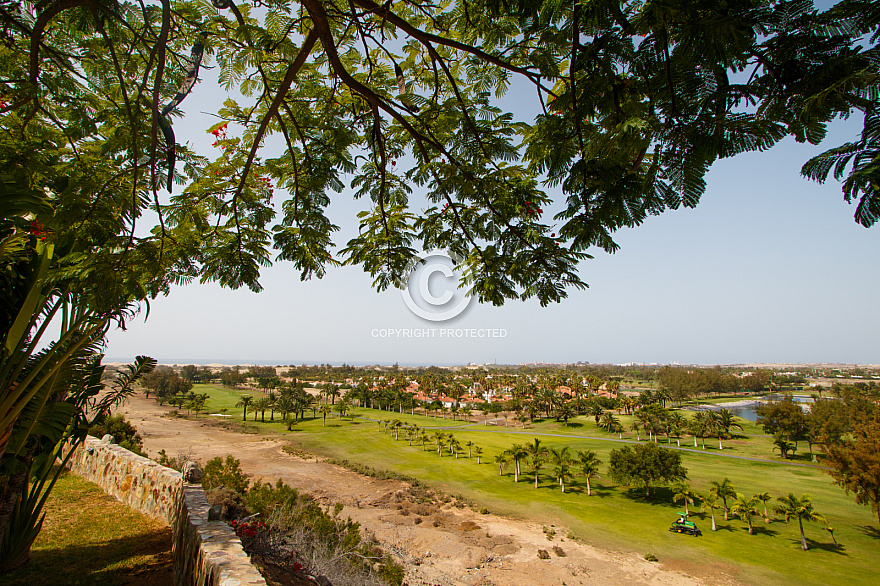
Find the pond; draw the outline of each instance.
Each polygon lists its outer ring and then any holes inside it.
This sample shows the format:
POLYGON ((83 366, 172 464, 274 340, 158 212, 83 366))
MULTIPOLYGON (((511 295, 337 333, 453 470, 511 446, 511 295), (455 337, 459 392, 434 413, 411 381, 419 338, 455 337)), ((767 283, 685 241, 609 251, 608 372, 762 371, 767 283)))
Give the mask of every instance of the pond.
MULTIPOLYGON (((778 401, 784 399, 785 395, 769 395, 761 397, 756 397, 752 399, 723 404, 708 405, 704 405, 697 407, 689 407, 690 410, 698 411, 703 410, 719 410, 723 408, 727 408, 736 416, 754 422, 756 421, 757 415, 756 411, 758 406, 769 401, 778 401)), ((811 403, 815 400, 810 397, 795 396, 791 398, 797 403, 801 403, 803 408, 807 404, 811 403)))

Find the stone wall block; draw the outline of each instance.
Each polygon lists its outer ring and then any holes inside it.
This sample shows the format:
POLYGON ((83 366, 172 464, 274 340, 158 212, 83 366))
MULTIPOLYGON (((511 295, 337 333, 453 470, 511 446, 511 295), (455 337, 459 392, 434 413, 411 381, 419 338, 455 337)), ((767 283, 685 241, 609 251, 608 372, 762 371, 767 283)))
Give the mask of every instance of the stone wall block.
POLYGON ((174 586, 266 586, 265 580, 253 566, 233 529, 221 521, 208 521, 209 504, 200 484, 185 483, 181 473, 137 455, 114 444, 88 437, 69 460, 68 466, 72 472, 98 485, 107 493, 132 508, 168 524, 172 529, 172 549, 174 586))

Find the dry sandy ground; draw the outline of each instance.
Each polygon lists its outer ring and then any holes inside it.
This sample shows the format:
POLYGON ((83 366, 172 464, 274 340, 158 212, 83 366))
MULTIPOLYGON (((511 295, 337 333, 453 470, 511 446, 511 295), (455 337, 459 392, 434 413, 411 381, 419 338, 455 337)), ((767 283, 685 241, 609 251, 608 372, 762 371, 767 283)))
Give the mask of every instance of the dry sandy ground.
MULTIPOLYGON (((162 417, 167 409, 141 397, 134 397, 120 410, 135 424, 143 438, 146 450, 153 456, 163 448, 170 457, 182 452, 192 452, 202 463, 214 457, 232 454, 241 461, 242 469, 253 478, 273 482, 279 478, 327 503, 340 502, 345 505, 342 515, 348 515, 386 546, 397 552, 406 566, 406 585, 411 586, 574 586, 591 584, 618 585, 688 586, 703 584, 731 584, 730 575, 732 568, 708 568, 699 564, 686 568, 670 568, 644 560, 635 553, 610 551, 565 539, 548 541, 540 525, 455 508, 450 505, 418 505, 408 502, 409 486, 401 481, 372 479, 321 461, 294 457, 282 451, 285 441, 281 436, 247 435, 225 431, 200 420, 192 421, 162 417), (549 551, 550 559, 538 559, 538 549, 549 551), (562 557, 552 546, 561 547, 562 557)), ((566 530, 557 527, 557 535, 565 535, 566 530)))

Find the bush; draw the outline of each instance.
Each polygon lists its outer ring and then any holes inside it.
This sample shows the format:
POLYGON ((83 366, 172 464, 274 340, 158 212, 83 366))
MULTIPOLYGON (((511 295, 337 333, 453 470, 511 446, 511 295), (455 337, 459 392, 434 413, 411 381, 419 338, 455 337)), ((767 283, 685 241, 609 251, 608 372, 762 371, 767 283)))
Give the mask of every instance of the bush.
POLYGON ((143 450, 142 440, 137 431, 136 427, 126 420, 122 414, 105 416, 89 429, 89 434, 95 437, 102 438, 106 433, 112 435, 116 443, 120 446, 132 452, 142 456, 146 456, 143 450))
POLYGON ((189 461, 195 461, 193 452, 189 449, 179 451, 176 457, 168 457, 164 449, 159 451, 156 460, 160 465, 168 467, 180 472, 182 472, 186 463, 189 461))
POLYGON ((550 559, 550 555, 547 551, 542 549, 538 549, 537 556, 538 554, 539 559, 546 560, 550 559))
POLYGON ((246 476, 242 471, 240 467, 240 461, 231 455, 227 455, 225 462, 219 457, 216 457, 206 463, 203 470, 202 486, 206 490, 217 487, 224 486, 241 494, 245 494, 248 490, 249 482, 246 476))
POLYGON ((285 485, 280 478, 274 487, 269 483, 256 482, 247 493, 245 497, 246 502, 249 509, 265 517, 271 511, 275 508, 294 505, 299 500, 299 495, 295 488, 285 485))

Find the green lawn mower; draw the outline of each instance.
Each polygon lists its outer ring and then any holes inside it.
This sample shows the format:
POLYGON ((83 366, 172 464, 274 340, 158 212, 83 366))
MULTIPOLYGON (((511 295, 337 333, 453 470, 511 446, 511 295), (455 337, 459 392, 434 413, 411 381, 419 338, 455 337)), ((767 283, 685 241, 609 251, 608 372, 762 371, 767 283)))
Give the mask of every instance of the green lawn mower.
POLYGON ((673 522, 669 530, 670 531, 695 536, 701 536, 702 532, 698 529, 694 523, 687 520, 689 515, 679 512, 679 518, 673 522))

